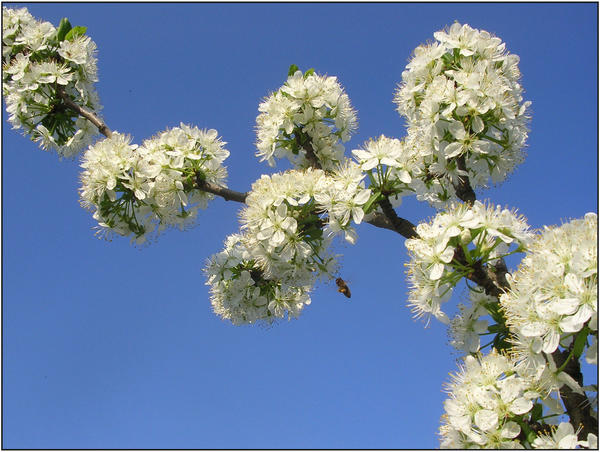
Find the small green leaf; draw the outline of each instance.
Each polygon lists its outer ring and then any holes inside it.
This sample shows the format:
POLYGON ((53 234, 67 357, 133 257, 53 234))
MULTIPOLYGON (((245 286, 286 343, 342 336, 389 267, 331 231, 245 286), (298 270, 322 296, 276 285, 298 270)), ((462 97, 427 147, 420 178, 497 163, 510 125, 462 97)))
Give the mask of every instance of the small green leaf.
POLYGON ((363 206, 363 210, 365 213, 369 213, 371 207, 374 203, 380 199, 381 195, 379 192, 374 192, 371 196, 369 200, 363 206))
POLYGON ((588 328, 584 327, 578 334, 575 340, 573 352, 575 357, 579 358, 581 355, 583 351, 585 345, 587 341, 588 332, 588 328))
POLYGON ((296 73, 295 72, 299 70, 298 66, 294 64, 292 64, 289 68, 288 72, 288 76, 292 76, 296 73))
POLYGON ((543 406, 540 404, 535 404, 532 410, 531 411, 531 421, 535 422, 541 418, 543 414, 543 406))
POLYGON ((71 29, 72 27, 68 19, 66 18, 61 19, 61 20, 56 33, 57 38, 58 42, 60 42, 64 40, 67 34, 71 29))
POLYGON ((68 32, 65 37, 65 40, 70 41, 71 41, 80 36, 83 36, 87 30, 87 27, 80 26, 76 26, 71 29, 68 32))
POLYGON ((304 73, 303 78, 306 79, 315 72, 314 68, 310 68, 304 73))
POLYGON ((493 333, 497 333, 503 330, 503 329, 500 325, 496 324, 492 325, 489 325, 487 329, 488 329, 488 332, 493 333))

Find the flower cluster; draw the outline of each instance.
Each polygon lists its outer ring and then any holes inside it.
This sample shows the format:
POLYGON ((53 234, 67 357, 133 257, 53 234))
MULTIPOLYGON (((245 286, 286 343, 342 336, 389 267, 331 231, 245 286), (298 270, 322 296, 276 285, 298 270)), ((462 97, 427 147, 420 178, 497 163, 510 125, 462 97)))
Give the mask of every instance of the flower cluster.
POLYGON ((490 306, 497 305, 498 301, 493 297, 486 295, 483 291, 469 290, 469 304, 459 304, 459 312, 455 317, 451 319, 449 326, 450 344, 458 350, 467 353, 474 353, 480 351, 480 335, 488 332, 488 320, 484 318, 489 315, 490 306))
POLYGON ((96 45, 85 33, 85 27, 72 27, 64 18, 57 30, 52 24, 35 20, 25 8, 16 10, 3 7, 2 32, 3 67, 3 94, 5 98, 12 128, 21 129, 44 149, 55 149, 60 157, 71 157, 91 144, 94 136, 98 134, 98 129, 86 119, 80 116, 65 103, 65 98, 96 113, 102 108, 94 85, 97 80, 96 45))
POLYGON ((578 432, 575 432, 573 426, 568 422, 563 422, 551 430, 553 431, 549 434, 540 434, 532 443, 532 447, 535 449, 563 449, 577 449, 579 445, 591 450, 598 449, 597 436, 592 433, 587 434, 589 439, 578 441, 578 432))
POLYGON ((530 247, 517 272, 509 280, 511 290, 501 296, 501 305, 507 319, 507 325, 524 337, 537 342, 544 353, 553 353, 565 341, 571 341, 573 336, 585 328, 587 332, 597 331, 597 214, 588 212, 583 219, 574 220, 559 227, 546 227, 544 231, 530 247))
POLYGON ((224 143, 218 138, 216 130, 202 130, 182 124, 143 142, 142 146, 132 145, 128 136, 113 132, 112 137, 98 142, 89 148, 83 156, 80 193, 82 205, 95 213, 94 217, 99 223, 101 234, 108 235, 112 232, 126 236, 132 234, 138 243, 144 242, 158 225, 158 232, 170 226, 183 227, 192 223, 199 208, 204 209, 214 196, 196 188, 199 180, 222 185, 227 175, 223 162, 230 154, 224 147, 224 143))
POLYGON ((458 373, 451 375, 452 381, 446 385, 450 398, 444 402, 445 411, 440 429, 441 448, 467 449, 472 448, 489 448, 494 449, 523 448, 518 438, 522 430, 517 420, 533 408, 533 401, 539 394, 529 390, 528 382, 517 375, 513 364, 507 357, 493 350, 489 355, 475 357, 471 355, 465 357, 464 364, 458 373))
POLYGON ((432 315, 444 322, 448 323, 448 317, 441 309, 441 304, 449 299, 456 284, 476 268, 494 264, 501 258, 511 253, 525 249, 532 240, 532 235, 524 218, 513 211, 496 206, 487 206, 477 200, 472 206, 465 204, 451 205, 447 212, 441 212, 433 218, 432 223, 420 223, 416 229, 419 237, 406 240, 406 246, 409 252, 408 277, 411 288, 409 295, 409 304, 417 317, 432 315))
POLYGON ((208 283, 211 287, 211 301, 216 313, 236 324, 251 323, 257 320, 271 321, 285 316, 296 317, 303 306, 310 303, 309 291, 317 279, 332 279, 337 269, 336 256, 332 255, 329 249, 335 235, 344 231, 347 240, 353 243, 356 238, 350 222, 361 223, 364 213, 361 206, 369 199, 370 191, 362 187, 362 174, 358 165, 349 162, 330 175, 319 169, 293 170, 270 176, 263 175, 253 186, 246 198, 247 207, 241 212, 242 233, 232 236, 226 243, 226 249, 211 258, 207 268, 208 283))
POLYGON ((288 318, 297 317, 305 305, 310 304, 309 291, 312 285, 296 286, 291 286, 277 279, 267 279, 246 246, 246 236, 235 234, 228 237, 225 243, 225 249, 210 257, 205 270, 207 277, 207 285, 211 286, 211 302, 214 312, 222 318, 230 320, 234 325, 253 323, 260 320, 269 323, 279 318, 284 318, 287 312, 288 318))
POLYGON ((400 205, 402 196, 415 192, 419 187, 420 181, 419 177, 422 173, 422 159, 418 152, 416 147, 407 145, 407 141, 387 137, 382 134, 379 138, 368 140, 361 148, 351 151, 360 166, 361 170, 368 174, 371 183, 369 188, 390 197, 391 204, 395 207, 400 205))
POLYGON ((409 135, 417 136, 418 151, 424 163, 423 186, 418 197, 440 207, 456 196, 455 187, 461 176, 467 175, 473 188, 486 186, 490 179, 494 182, 502 181, 522 161, 529 118, 527 111, 530 102, 523 102, 518 57, 505 51, 505 43, 487 32, 456 23, 447 30, 434 33, 437 43, 419 46, 404 72, 394 100, 398 107, 398 112, 408 120, 409 135))
POLYGON ((578 440, 579 430, 575 432, 571 424, 562 422, 557 425, 548 422, 552 420, 558 421, 564 412, 559 400, 549 396, 549 391, 557 391, 569 376, 556 370, 551 359, 542 374, 535 376, 521 374, 519 365, 511 356, 502 354, 493 349, 488 355, 475 354, 466 356, 458 372, 451 375, 451 381, 445 386, 450 396, 444 403, 445 410, 439 432, 441 441, 441 448, 464 449, 490 448, 495 449, 517 448, 554 449, 573 449, 579 446, 597 448, 597 436, 589 433, 587 440, 578 440), (537 423, 547 427, 536 434, 529 426, 537 423))
POLYGON ((310 70, 303 75, 301 71, 295 71, 280 89, 265 99, 259 106, 260 113, 257 119, 257 155, 274 167, 274 158, 286 158, 299 167, 315 166, 316 161, 322 169, 331 169, 342 160, 344 148, 341 142, 346 142, 357 127, 356 115, 350 104, 349 98, 337 81, 337 77, 326 77, 315 74, 310 70))

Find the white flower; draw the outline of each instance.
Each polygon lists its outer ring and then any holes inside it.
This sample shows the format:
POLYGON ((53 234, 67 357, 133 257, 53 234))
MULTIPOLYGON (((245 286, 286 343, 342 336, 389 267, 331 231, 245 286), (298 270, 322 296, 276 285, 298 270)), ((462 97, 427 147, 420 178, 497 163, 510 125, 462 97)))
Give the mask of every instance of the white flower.
POLYGON ((552 353, 558 348, 562 337, 579 331, 592 321, 597 312, 597 215, 588 213, 584 219, 574 220, 559 227, 546 228, 529 249, 518 270, 511 278, 511 290, 501 297, 501 304, 507 316, 507 325, 525 337, 540 338, 542 342, 542 350, 546 353, 552 353))
POLYGON ((222 163, 229 154, 215 130, 203 130, 183 124, 177 127, 162 132, 158 136, 144 141, 141 147, 129 146, 130 139, 114 132, 113 137, 97 143, 86 152, 81 166, 85 169, 81 177, 82 185, 80 192, 82 205, 92 211, 106 233, 113 231, 120 235, 133 235, 136 240, 143 241, 153 232, 159 233, 169 227, 175 226, 182 229, 193 225, 199 209, 204 209, 214 195, 195 188, 198 178, 220 185, 224 185, 227 172, 222 163))
POLYGON ((49 22, 39 22, 32 18, 25 9, 15 10, 3 8, 3 62, 6 69, 3 73, 3 87, 10 121, 14 128, 21 129, 44 149, 55 149, 60 157, 72 157, 91 143, 94 136, 98 134, 97 128, 85 124, 81 117, 65 115, 64 111, 69 108, 59 99, 58 86, 74 103, 91 111, 97 115, 102 109, 93 83, 97 81, 96 46, 89 37, 81 36, 69 41, 62 41, 59 45, 52 39, 57 31, 49 22))
POLYGON ((532 446, 536 449, 576 449, 578 444, 577 439, 577 434, 574 430, 572 425, 568 422, 561 422, 554 430, 551 435, 541 434, 533 441, 532 446))
MULTIPOLYGON (((477 261, 482 265, 492 264, 500 257, 509 252, 509 246, 526 247, 532 237, 524 218, 509 210, 476 201, 473 205, 465 204, 450 205, 448 212, 441 212, 428 223, 420 223, 416 229, 418 237, 406 240, 405 244, 409 252, 408 275, 410 289, 408 302, 418 317, 430 313, 446 322, 447 318, 441 311, 440 304, 449 298, 460 277, 467 276, 469 272, 463 266, 471 261, 477 261), (465 254, 466 262, 454 262, 457 248, 465 254)), ((465 312, 461 318, 456 320, 456 327, 460 329, 467 325, 462 322, 469 322, 468 317, 473 314, 465 312)), ((463 342, 462 333, 458 333, 456 346, 466 346, 463 342)), ((469 347, 474 345, 474 337, 468 337, 469 347)))
POLYGON ((471 306, 459 305, 459 313, 451 320, 449 334, 452 338, 450 342, 456 349, 469 353, 479 351, 480 345, 480 335, 487 332, 488 321, 480 318, 489 315, 484 303, 494 303, 494 298, 487 295, 481 292, 469 291, 471 306))
POLYGON ((259 322, 271 323, 275 320, 286 317, 291 318, 298 317, 304 306, 310 304, 309 292, 312 284, 292 285, 289 280, 285 282, 277 278, 267 278, 261 268, 256 264, 252 249, 247 246, 247 236, 238 234, 233 234, 226 239, 224 250, 212 256, 207 262, 205 270, 207 278, 206 284, 211 287, 211 302, 214 312, 222 318, 229 320, 235 325, 248 324, 259 322))
POLYGON ((530 411, 533 406, 528 391, 528 381, 521 378, 515 373, 514 364, 506 357, 493 350, 489 355, 466 356, 459 372, 451 375, 451 380, 445 387, 450 396, 444 403, 445 412, 440 429, 441 443, 442 447, 450 447, 459 443, 463 448, 523 448, 517 438, 521 430, 518 424, 510 419, 516 415, 521 415, 530 411))
POLYGON ((523 150, 527 136, 528 112, 529 102, 523 102, 517 56, 509 54, 501 40, 484 31, 454 23, 447 32, 440 31, 433 34, 439 43, 418 47, 404 72, 394 100, 400 114, 408 119, 408 134, 421 137, 411 142, 420 156, 425 170, 422 175, 423 185, 419 186, 418 196, 439 208, 456 197, 453 185, 461 174, 456 161, 459 157, 465 160, 466 173, 473 188, 484 187, 491 182, 501 182, 523 159, 523 150))
POLYGON ((259 106, 260 113, 256 120, 257 141, 256 145, 258 150, 256 155, 273 166, 276 158, 286 158, 300 167, 312 166, 307 154, 312 152, 323 169, 333 169, 335 165, 341 162, 344 150, 341 142, 346 142, 357 127, 356 116, 348 98, 335 77, 325 77, 309 73, 303 75, 301 71, 296 71, 279 90, 267 97, 259 106))

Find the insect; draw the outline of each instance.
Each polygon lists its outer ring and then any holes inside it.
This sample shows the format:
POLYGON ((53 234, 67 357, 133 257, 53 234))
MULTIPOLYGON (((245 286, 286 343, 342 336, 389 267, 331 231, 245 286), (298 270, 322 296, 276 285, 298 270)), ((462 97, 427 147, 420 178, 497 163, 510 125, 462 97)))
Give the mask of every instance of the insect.
POLYGON ((335 282, 338 287, 338 292, 342 293, 344 295, 348 298, 351 298, 351 292, 348 286, 344 280, 342 278, 338 277, 335 282))

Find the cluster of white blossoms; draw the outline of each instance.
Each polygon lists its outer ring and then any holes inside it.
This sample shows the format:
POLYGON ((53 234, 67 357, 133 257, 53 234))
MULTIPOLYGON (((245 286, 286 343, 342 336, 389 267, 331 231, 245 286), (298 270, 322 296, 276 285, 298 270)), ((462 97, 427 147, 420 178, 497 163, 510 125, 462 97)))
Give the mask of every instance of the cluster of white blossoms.
POLYGON ((12 128, 21 129, 44 149, 55 149, 60 157, 71 157, 91 144, 94 136, 98 134, 97 127, 67 107, 61 92, 76 104, 97 114, 102 109, 94 84, 97 80, 96 44, 84 34, 85 27, 72 28, 65 19, 57 29, 50 23, 35 20, 26 9, 11 9, 3 7, 2 25, 3 79, 3 92, 12 128))
POLYGON ((450 322, 447 316, 441 309, 441 304, 449 299, 455 286, 459 280, 473 271, 474 266, 494 265, 499 259, 510 253, 526 249, 533 238, 525 219, 512 211, 476 201, 472 206, 468 204, 452 204, 447 211, 438 213, 430 223, 421 223, 415 228, 419 238, 407 239, 406 244, 409 254, 410 260, 407 264, 410 289, 408 301, 416 318, 431 314, 444 323, 450 322))
MULTIPOLYGON (((507 320, 507 325, 523 337, 536 342, 543 353, 552 353, 560 346, 568 345, 575 334, 586 328, 589 333, 597 334, 597 227, 597 214, 588 212, 583 219, 574 220, 559 227, 547 227, 530 247, 518 270, 509 278, 510 290, 501 296, 500 302, 507 320)), ((597 363, 597 347, 595 338, 591 345, 592 353, 588 353, 588 362, 597 363)))
POLYGON ((419 138, 415 142, 423 160, 424 167, 422 191, 418 192, 419 198, 440 207, 457 196, 454 186, 460 176, 468 175, 472 188, 485 187, 490 179, 494 182, 502 181, 523 159, 523 150, 527 136, 529 116, 527 112, 530 102, 523 102, 517 56, 507 52, 501 40, 484 31, 455 23, 447 30, 434 33, 437 42, 417 47, 412 58, 402 76, 402 81, 394 97, 398 112, 408 120, 408 134, 419 138))
POLYGON ((597 436, 591 433, 588 434, 587 440, 578 440, 578 432, 575 432, 573 426, 568 422, 563 422, 553 428, 551 434, 540 434, 532 443, 532 447, 535 449, 576 449, 580 446, 594 450, 598 450, 598 443, 597 436))
POLYGON ((359 164, 362 171, 368 175, 371 183, 369 187, 372 191, 377 191, 388 196, 394 208, 400 205, 402 197, 408 194, 412 194, 420 188, 421 181, 419 177, 422 173, 422 158, 415 147, 406 145, 407 141, 381 135, 378 139, 369 139, 361 148, 353 150, 352 153, 359 164))
POLYGON ((335 77, 318 76, 310 70, 303 74, 300 70, 290 75, 283 86, 264 100, 259 107, 260 114, 257 118, 257 156, 274 166, 275 158, 287 158, 296 166, 302 168, 314 166, 310 159, 316 159, 321 168, 330 170, 342 161, 344 150, 342 143, 348 141, 351 134, 357 129, 357 118, 349 99, 335 77))
POLYGON ((464 364, 457 373, 451 375, 451 381, 446 386, 450 397, 444 403, 445 411, 440 429, 441 448, 462 449, 486 448, 497 449, 524 449, 526 445, 530 448, 541 449, 574 449, 578 446, 597 448, 597 436, 590 433, 586 440, 579 440, 571 424, 562 422, 558 425, 546 424, 551 429, 551 433, 534 433, 531 429, 523 433, 520 425, 537 422, 544 416, 562 414, 562 409, 552 410, 554 400, 547 397, 547 388, 541 388, 539 382, 528 377, 521 376, 514 361, 493 349, 488 355, 469 355, 464 358, 464 364), (539 410, 543 404, 551 411, 539 410), (532 408, 538 404, 538 413, 532 408))
POLYGON ((252 323, 258 320, 270 321, 287 316, 297 317, 303 306, 310 303, 309 290, 318 279, 332 279, 338 268, 336 257, 329 250, 334 237, 343 232, 349 242, 354 243, 356 236, 350 224, 361 222, 364 216, 362 206, 369 200, 370 190, 364 188, 361 181, 364 176, 357 164, 347 162, 331 175, 320 169, 293 170, 270 176, 264 175, 254 183, 246 199, 247 206, 241 213, 242 233, 231 236, 226 243, 226 249, 211 258, 207 267, 208 283, 211 287, 211 300, 215 312, 222 317, 229 319, 235 324, 252 323))
POLYGON ((514 365, 507 357, 493 350, 488 355, 475 357, 471 355, 464 358, 464 365, 457 374, 451 374, 452 381, 446 385, 450 397, 444 403, 445 413, 442 418, 442 424, 440 428, 441 448, 467 449, 472 448, 489 448, 494 449, 523 448, 517 437, 522 431, 517 421, 533 408, 533 401, 540 395, 529 389, 528 381, 521 378, 515 372, 514 365))
POLYGON ((248 249, 245 235, 235 234, 227 237, 224 250, 210 257, 205 270, 207 277, 207 285, 211 286, 211 302, 214 312, 222 318, 230 320, 234 325, 254 323, 258 321, 269 323, 286 316, 290 318, 297 317, 305 305, 310 304, 309 292, 312 284, 307 284, 303 286, 292 286, 277 279, 267 279, 248 249))
POLYGON ((479 291, 473 290, 469 290, 469 304, 458 304, 459 311, 457 315, 451 319, 449 326, 450 344, 458 350, 467 353, 474 353, 479 351, 481 346, 480 335, 488 332, 488 321, 485 317, 489 316, 489 312, 490 306, 498 305, 498 299, 485 294, 483 290, 479 291))
POLYGON ((142 243, 156 230, 160 232, 170 226, 184 227, 193 223, 199 209, 205 209, 209 200, 215 196, 197 188, 198 180, 223 185, 228 172, 222 163, 229 155, 215 129, 202 130, 181 123, 180 127, 169 129, 143 142, 142 146, 132 145, 128 136, 113 132, 112 137, 98 142, 87 150, 83 156, 80 195, 82 205, 93 212, 100 228, 99 233, 108 237, 113 233, 125 236, 132 234, 137 243, 142 243))

